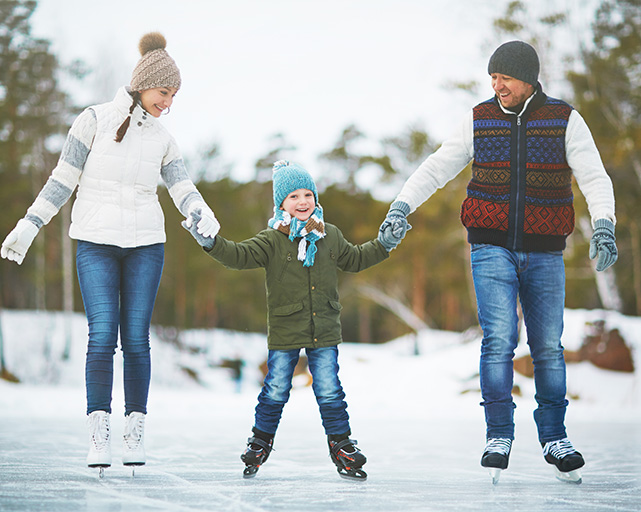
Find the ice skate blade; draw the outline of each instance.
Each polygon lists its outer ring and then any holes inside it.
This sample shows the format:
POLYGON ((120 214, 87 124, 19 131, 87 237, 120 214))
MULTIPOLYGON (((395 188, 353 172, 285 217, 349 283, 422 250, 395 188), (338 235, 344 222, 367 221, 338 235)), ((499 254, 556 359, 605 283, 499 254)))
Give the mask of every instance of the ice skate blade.
POLYGON ((112 464, 88 464, 88 467, 92 469, 97 468, 98 468, 98 475, 100 479, 104 478, 104 472, 105 468, 109 468, 112 464))
POLYGON ((124 462, 123 465, 128 468, 131 468, 131 478, 133 479, 135 478, 135 474, 136 468, 140 467, 145 465, 145 462, 124 462))
POLYGON ((582 476, 580 470, 575 470, 567 472, 562 472, 557 468, 555 466, 555 471, 557 479, 564 482, 572 483, 577 485, 582 483, 582 476))
POLYGON ((348 470, 337 468, 337 470, 341 478, 352 481, 363 481, 367 480, 367 474, 364 470, 360 469, 352 469, 348 470))
POLYGON ((243 478, 248 479, 254 478, 256 475, 258 471, 260 466, 247 466, 243 471, 243 478))
POLYGON ((98 473, 99 479, 103 479, 104 477, 105 471, 105 467, 110 467, 108 466, 95 466, 93 467, 98 467, 99 471, 98 473))
POLYGON ((495 485, 499 483, 500 477, 502 470, 503 469, 497 468, 487 468, 490 475, 492 479, 492 484, 495 485))

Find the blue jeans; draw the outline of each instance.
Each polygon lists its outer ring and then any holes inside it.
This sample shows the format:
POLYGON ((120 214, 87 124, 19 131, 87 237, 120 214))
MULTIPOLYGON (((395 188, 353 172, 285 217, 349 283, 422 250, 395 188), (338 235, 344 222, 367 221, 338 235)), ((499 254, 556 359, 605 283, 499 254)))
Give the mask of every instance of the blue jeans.
MULTIPOLYGON (((309 368, 313 378, 313 389, 319 408, 323 426, 327 435, 350 433, 349 418, 346 409, 345 395, 338 377, 338 346, 331 347, 311 348, 305 348, 308 360, 309 368)), ((255 428, 269 434, 275 434, 282 414, 283 409, 289 398, 294 370, 299 358, 300 348, 291 350, 269 350, 267 363, 268 369, 255 411, 255 428)))
POLYGON ((563 322, 565 291, 565 270, 561 251, 524 253, 511 251, 501 247, 474 243, 471 249, 471 262, 480 325, 483 331, 480 365, 480 382, 486 421, 488 438, 500 437, 514 439, 513 411, 515 407, 512 397, 514 352, 518 342, 517 296, 519 297, 524 317, 528 343, 534 366, 535 398, 538 406, 534 413, 540 443, 566 438, 564 422, 567 403, 566 396, 566 370, 561 341, 563 322))
POLYGON ((87 414, 97 410, 111 411, 113 379, 113 358, 116 349, 119 331, 123 354, 124 374, 125 415, 134 411, 146 413, 151 370, 149 334, 152 313, 164 264, 164 244, 158 244, 133 248, 121 248, 116 246, 96 244, 78 240, 76 262, 79 282, 89 327, 89 334, 86 364, 87 414))

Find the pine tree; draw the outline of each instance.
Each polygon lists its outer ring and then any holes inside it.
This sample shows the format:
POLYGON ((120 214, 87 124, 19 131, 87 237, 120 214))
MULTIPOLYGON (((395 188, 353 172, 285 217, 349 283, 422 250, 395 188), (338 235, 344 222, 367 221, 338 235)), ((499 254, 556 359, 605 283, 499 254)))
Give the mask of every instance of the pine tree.
MULTIPOLYGON (((0 220, 0 231, 3 237, 15 226, 42 187, 55 164, 60 146, 52 139, 65 133, 69 125, 68 120, 71 109, 67 95, 60 89, 57 77, 62 68, 51 50, 49 41, 32 36, 29 20, 36 7, 36 1, 20 0, 5 0, 0 3, 0 181, 0 199, 4 212, 0 220)), ((21 267, 5 264, 0 272, 0 282, 3 295, 3 304, 7 307, 45 307, 47 276, 51 276, 60 285, 60 251, 50 247, 45 261, 45 251, 50 244, 60 245, 60 230, 48 229, 46 239, 43 232, 39 235, 21 267)))

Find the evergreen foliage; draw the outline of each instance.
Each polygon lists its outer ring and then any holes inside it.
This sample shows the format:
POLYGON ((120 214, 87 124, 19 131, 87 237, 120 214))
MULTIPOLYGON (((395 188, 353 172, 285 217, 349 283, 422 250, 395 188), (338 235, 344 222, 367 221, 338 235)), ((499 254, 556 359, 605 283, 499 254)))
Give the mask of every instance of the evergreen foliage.
MULTIPOLYGON (((373 287, 406 306, 431 327, 460 331, 477 325, 475 300, 469 267, 469 246, 458 216, 471 170, 467 169, 408 218, 413 228, 388 260, 360 274, 340 274, 340 292, 343 309, 344 338, 349 341, 382 342, 411 331, 397 316, 369 298, 362 288, 373 287)), ((614 184, 617 203, 619 261, 614 267, 626 314, 641 314, 641 223, 636 216, 641 189, 641 96, 638 85, 641 77, 641 8, 637 0, 604 1, 594 24, 594 45, 579 55, 585 69, 567 76, 575 97, 564 98, 578 108, 590 127, 614 184)), ((0 199, 4 208, 0 221, 0 237, 6 236, 35 197, 55 165, 63 137, 77 111, 60 88, 56 77, 63 71, 47 42, 30 36, 29 20, 37 2, 24 0, 0 1, 0 199)), ((215 327, 254 332, 266 331, 266 311, 263 270, 234 272, 211 260, 180 225, 182 218, 164 187, 158 189, 166 220, 167 239, 165 267, 152 322, 181 329, 215 327)), ((425 131, 414 125, 373 145, 356 125, 349 125, 340 133, 334 146, 319 156, 319 162, 300 162, 316 176, 326 221, 338 226, 350 242, 360 244, 375 237, 390 203, 373 198, 372 191, 382 185, 398 193, 403 182, 437 146, 425 131)), ((220 162, 221 149, 214 143, 186 164, 206 202, 212 206, 222 226, 221 235, 237 242, 265 229, 272 212, 271 164, 294 150, 282 133, 272 137, 272 149, 256 163, 256 180, 241 184, 232 178, 231 165, 220 162)), ((0 260, 0 307, 62 309, 61 238, 68 236, 62 227, 63 211, 38 236, 22 266, 0 260)), ((588 255, 588 238, 578 231, 570 237, 565 255, 567 266, 567 306, 574 308, 601 308, 588 255)), ((505 16, 497 20, 496 29, 519 36, 519 31, 536 28, 522 2, 512 2, 505 16)), ((558 30, 564 17, 553 13, 541 20, 538 43, 551 52, 553 40, 544 41, 546 30, 558 30)), ((575 194, 576 217, 587 217, 587 208, 578 189, 575 194)), ((82 301, 75 283, 76 309, 82 311, 82 301)))

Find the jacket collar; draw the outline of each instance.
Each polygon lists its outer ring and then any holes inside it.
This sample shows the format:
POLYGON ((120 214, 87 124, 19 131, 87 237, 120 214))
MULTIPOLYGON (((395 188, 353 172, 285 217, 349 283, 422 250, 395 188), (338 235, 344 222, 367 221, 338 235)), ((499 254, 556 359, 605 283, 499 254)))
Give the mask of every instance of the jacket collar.
POLYGON ((524 102, 522 110, 518 113, 508 109, 505 109, 495 94, 493 100, 506 115, 515 115, 522 118, 524 114, 536 110, 545 104, 547 100, 547 95, 543 91, 540 82, 538 82, 533 94, 524 102))
MULTIPOLYGON (((118 90, 114 98, 113 102, 117 110, 125 117, 129 115, 129 110, 133 100, 129 86, 121 86, 118 90)), ((131 115, 131 121, 136 123, 140 122, 145 123, 152 123, 156 121, 154 117, 143 109, 141 104, 139 101, 131 115)))

